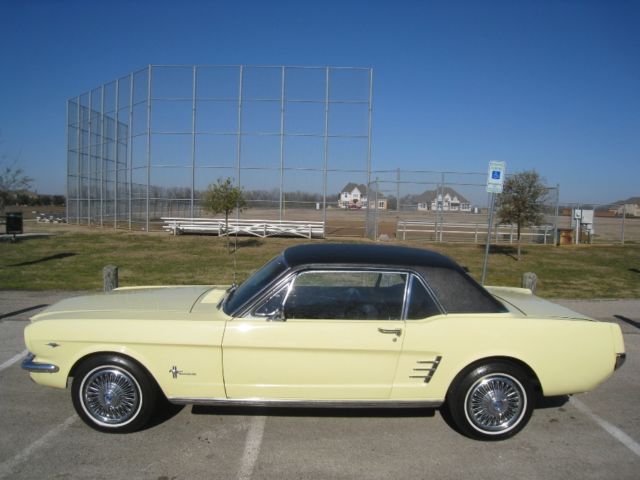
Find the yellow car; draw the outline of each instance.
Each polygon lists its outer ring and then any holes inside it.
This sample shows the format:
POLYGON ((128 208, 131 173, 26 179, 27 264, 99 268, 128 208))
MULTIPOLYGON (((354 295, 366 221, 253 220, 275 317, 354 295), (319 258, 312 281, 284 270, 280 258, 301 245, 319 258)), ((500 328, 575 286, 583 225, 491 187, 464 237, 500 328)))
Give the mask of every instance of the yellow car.
POLYGON ((91 427, 104 432, 133 432, 146 424, 162 400, 177 404, 346 407, 445 408, 460 432, 474 438, 493 440, 509 438, 522 429, 529 420, 537 397, 564 395, 592 390, 624 362, 625 352, 620 326, 595 320, 539 298, 523 288, 480 287, 459 265, 443 255, 427 250, 394 246, 323 244, 309 244, 288 248, 238 287, 201 286, 120 288, 111 293, 66 299, 35 315, 25 330, 25 341, 30 353, 22 365, 38 384, 63 388, 71 381, 72 402, 79 416, 91 427))

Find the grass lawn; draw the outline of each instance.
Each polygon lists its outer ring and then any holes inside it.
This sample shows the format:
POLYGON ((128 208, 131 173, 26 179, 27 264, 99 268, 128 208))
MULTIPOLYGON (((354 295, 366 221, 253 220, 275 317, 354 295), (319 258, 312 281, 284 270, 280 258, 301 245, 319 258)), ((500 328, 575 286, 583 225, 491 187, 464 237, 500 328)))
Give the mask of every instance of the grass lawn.
MULTIPOLYGON (((27 224, 26 231, 47 231, 56 234, 49 237, 34 238, 13 243, 0 242, 0 289, 100 290, 102 286, 102 268, 109 264, 118 265, 120 286, 182 284, 229 284, 233 281, 234 257, 227 252, 225 238, 192 235, 174 236, 164 233, 137 233, 61 225, 27 224)), ((559 247, 549 246, 525 246, 523 258, 519 263, 514 259, 515 248, 501 245, 493 248, 489 260, 487 285, 519 286, 524 272, 531 271, 538 275, 538 294, 545 297, 568 298, 640 298, 640 245, 559 247)), ((252 272, 287 246, 309 242, 304 239, 263 239, 242 237, 238 239, 237 264, 237 279, 240 283, 252 272)), ((444 253, 468 268, 473 277, 480 279, 484 252, 484 245, 403 242, 407 245, 428 248, 444 253)), ((337 239, 333 241, 354 242, 358 239, 337 239)))

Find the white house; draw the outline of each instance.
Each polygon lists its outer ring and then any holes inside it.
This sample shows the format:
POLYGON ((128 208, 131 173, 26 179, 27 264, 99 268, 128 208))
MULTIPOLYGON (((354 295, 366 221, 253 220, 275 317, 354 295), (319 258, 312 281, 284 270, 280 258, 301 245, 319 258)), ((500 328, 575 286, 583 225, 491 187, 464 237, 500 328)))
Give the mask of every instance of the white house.
POLYGON ((640 206, 637 204, 627 203, 618 207, 616 210, 616 215, 619 216, 625 215, 630 216, 640 216, 640 206))
POLYGON ((420 211, 434 211, 457 212, 471 212, 471 203, 463 196, 448 186, 443 188, 424 192, 418 196, 418 204, 417 209, 420 211))
MULTIPOLYGON (((369 200, 367 187, 363 184, 357 184, 350 182, 343 188, 339 196, 338 204, 340 208, 347 209, 354 209, 367 208, 369 200)), ((387 199, 382 193, 371 190, 372 197, 373 201, 377 200, 377 208, 381 210, 387 210, 387 199)))

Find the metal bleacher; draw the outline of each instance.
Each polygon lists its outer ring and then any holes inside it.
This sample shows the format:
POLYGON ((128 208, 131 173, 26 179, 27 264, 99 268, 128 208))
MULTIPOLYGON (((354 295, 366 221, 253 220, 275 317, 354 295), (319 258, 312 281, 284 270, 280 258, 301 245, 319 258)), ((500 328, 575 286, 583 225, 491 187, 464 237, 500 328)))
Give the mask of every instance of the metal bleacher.
POLYGON ((226 235, 233 235, 254 236, 263 238, 275 236, 299 237, 306 238, 324 238, 325 232, 324 222, 318 221, 282 221, 276 220, 228 219, 228 232, 225 232, 225 220, 221 219, 174 217, 161 217, 164 223, 163 229, 176 235, 188 233, 209 234, 221 236, 226 235))

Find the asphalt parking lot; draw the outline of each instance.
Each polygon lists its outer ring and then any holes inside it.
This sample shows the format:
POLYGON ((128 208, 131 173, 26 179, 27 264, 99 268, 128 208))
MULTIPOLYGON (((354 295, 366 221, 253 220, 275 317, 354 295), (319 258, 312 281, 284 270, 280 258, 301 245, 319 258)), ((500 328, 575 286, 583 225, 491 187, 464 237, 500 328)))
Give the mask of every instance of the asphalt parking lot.
POLYGON ((23 479, 45 478, 50 479, 202 479, 395 478, 464 479, 468 478, 571 479, 640 479, 640 301, 562 301, 565 305, 600 319, 619 322, 624 332, 628 360, 622 369, 594 392, 556 401, 536 410, 529 425, 514 439, 488 444, 467 439, 450 429, 438 411, 347 411, 291 409, 279 410, 186 407, 171 411, 145 431, 127 435, 105 435, 87 428, 75 415, 68 392, 34 385, 19 365, 25 349, 21 335, 29 316, 56 300, 71 295, 67 292, 24 292, 0 291, 0 474, 0 478, 23 479))

